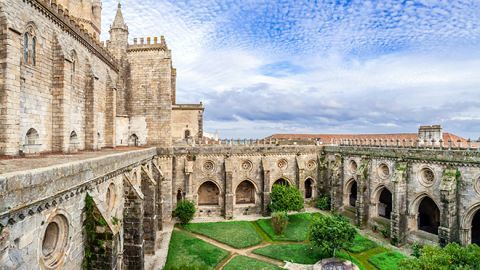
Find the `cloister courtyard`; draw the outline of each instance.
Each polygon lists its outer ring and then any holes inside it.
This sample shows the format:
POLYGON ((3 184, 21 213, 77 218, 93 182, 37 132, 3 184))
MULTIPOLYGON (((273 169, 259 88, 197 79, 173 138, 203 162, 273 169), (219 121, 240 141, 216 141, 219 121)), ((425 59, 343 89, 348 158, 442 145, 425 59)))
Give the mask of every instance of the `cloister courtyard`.
MULTIPOLYGON (((209 218, 196 218, 193 223, 185 225, 175 224, 171 237, 165 269, 313 269, 313 265, 326 257, 319 248, 314 247, 309 241, 307 236, 310 224, 314 216, 331 215, 331 213, 312 208, 308 208, 304 213, 290 213, 289 218, 289 223, 284 232, 280 235, 275 234, 269 217, 264 218, 247 216, 243 219, 239 217, 233 221, 204 222, 209 218)), ((384 270, 397 269, 398 262, 406 257, 409 251, 399 249, 389 244, 387 239, 383 237, 381 233, 367 230, 358 230, 354 240, 349 247, 338 252, 336 257, 351 261, 361 269, 368 270, 380 269, 384 270)))

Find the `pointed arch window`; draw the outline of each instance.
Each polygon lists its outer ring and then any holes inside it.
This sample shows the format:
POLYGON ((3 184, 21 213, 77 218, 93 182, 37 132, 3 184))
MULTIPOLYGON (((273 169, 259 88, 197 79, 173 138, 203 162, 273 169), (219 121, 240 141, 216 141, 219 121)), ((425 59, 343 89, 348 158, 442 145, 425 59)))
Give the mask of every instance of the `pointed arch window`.
POLYGON ((29 43, 29 35, 28 33, 24 33, 24 43, 23 50, 24 62, 27 63, 28 63, 29 53, 29 47, 28 49, 29 43))
POLYGON ((37 42, 36 37, 33 37, 32 40, 32 65, 36 66, 36 44, 37 42))

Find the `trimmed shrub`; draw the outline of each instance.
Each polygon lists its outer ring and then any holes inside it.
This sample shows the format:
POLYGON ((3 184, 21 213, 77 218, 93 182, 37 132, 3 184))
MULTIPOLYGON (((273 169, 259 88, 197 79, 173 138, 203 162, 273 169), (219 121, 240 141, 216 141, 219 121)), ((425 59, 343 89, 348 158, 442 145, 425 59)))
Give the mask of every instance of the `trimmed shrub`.
POLYGON ((313 245, 318 247, 326 254, 330 256, 335 256, 336 251, 340 249, 345 248, 353 242, 356 234, 356 230, 345 217, 335 215, 337 216, 325 216, 315 217, 310 227, 309 238, 313 245))
POLYGON ((318 198, 316 205, 320 210, 330 211, 331 209, 331 199, 329 195, 322 195, 322 196, 318 198))
POLYGON ((275 234, 280 235, 281 235, 288 225, 288 216, 286 212, 283 211, 273 212, 271 220, 273 229, 274 227, 275 234))
POLYGON ((298 211, 304 208, 304 203, 303 198, 300 192, 297 188, 293 186, 283 185, 273 185, 271 195, 271 202, 269 205, 269 209, 271 212, 280 211, 298 211))
POLYGON ((196 211, 194 203, 190 201, 186 200, 182 200, 178 202, 173 214, 173 216, 179 219, 182 224, 188 224, 193 218, 196 211))

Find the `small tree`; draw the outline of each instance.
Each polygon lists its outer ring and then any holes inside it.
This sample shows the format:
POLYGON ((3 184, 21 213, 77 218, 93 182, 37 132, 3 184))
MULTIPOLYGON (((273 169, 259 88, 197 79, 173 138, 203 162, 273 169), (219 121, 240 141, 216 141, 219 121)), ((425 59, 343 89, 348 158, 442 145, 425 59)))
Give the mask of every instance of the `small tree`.
POLYGON ((269 206, 269 210, 273 212, 278 211, 298 211, 304 208, 304 203, 303 198, 300 192, 297 188, 293 186, 283 185, 273 185, 271 195, 271 202, 269 206))
POLYGON ((322 216, 318 217, 315 217, 312 222, 309 233, 309 239, 313 244, 313 245, 318 247, 324 252, 328 255, 334 257, 338 249, 344 248, 353 241, 356 233, 356 229, 343 217, 339 216, 322 216))
POLYGON ((323 210, 327 211, 331 210, 331 199, 329 195, 323 195, 319 197, 316 203, 317 208, 321 209, 319 210, 323 210))
POLYGON ((182 200, 178 202, 173 214, 173 216, 178 218, 182 224, 188 224, 193 218, 196 211, 194 203, 190 201, 186 200, 182 200))
POLYGON ((282 234, 288 225, 288 217, 287 213, 283 211, 278 211, 280 212, 274 212, 271 219, 272 225, 276 234, 278 235, 282 234))

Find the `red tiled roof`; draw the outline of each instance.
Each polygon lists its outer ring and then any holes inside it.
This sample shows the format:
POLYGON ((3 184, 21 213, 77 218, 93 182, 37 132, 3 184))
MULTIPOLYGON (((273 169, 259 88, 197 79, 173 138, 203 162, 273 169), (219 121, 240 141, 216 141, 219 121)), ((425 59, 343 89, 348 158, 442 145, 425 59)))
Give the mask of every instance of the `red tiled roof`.
MULTIPOLYGON (((418 138, 418 133, 399 133, 395 134, 274 134, 264 139, 285 140, 319 140, 324 143, 330 143, 344 139, 353 140, 392 140, 394 141, 398 140, 402 141, 404 140, 408 142, 412 141, 416 141, 418 138)), ((443 137, 444 145, 448 147, 448 143, 449 139, 452 143, 453 148, 454 147, 458 146, 458 140, 464 148, 468 144, 466 139, 451 133, 443 133, 443 137)), ((472 146, 476 147, 478 145, 476 142, 472 142, 472 146)))

